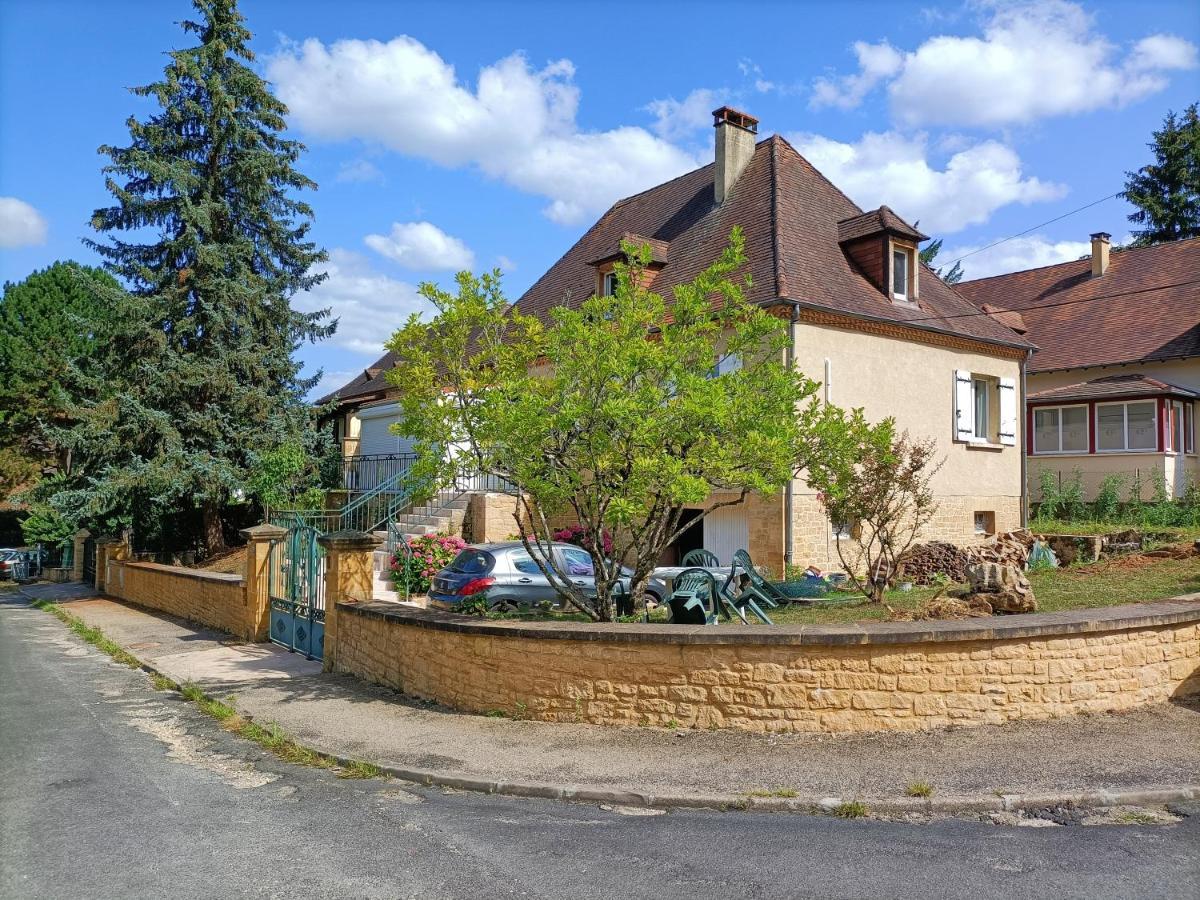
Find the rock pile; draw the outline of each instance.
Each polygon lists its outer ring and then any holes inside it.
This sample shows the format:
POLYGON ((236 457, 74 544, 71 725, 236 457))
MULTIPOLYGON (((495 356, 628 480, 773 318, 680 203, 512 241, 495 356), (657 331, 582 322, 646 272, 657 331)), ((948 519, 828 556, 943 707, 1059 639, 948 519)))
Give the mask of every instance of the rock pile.
POLYGON ((914 546, 905 558, 902 569, 902 579, 911 581, 919 585, 932 584, 936 574, 943 574, 952 582, 960 583, 968 581, 967 567, 980 563, 995 563, 1024 569, 1035 536, 1025 528, 1015 531, 999 534, 976 546, 964 548, 945 542, 936 541, 914 546))
POLYGON ((968 588, 964 594, 958 598, 970 607, 980 608, 986 603, 993 613, 1025 613, 1037 611, 1037 603, 1030 583, 1021 569, 1014 566, 993 562, 982 562, 967 567, 968 588))

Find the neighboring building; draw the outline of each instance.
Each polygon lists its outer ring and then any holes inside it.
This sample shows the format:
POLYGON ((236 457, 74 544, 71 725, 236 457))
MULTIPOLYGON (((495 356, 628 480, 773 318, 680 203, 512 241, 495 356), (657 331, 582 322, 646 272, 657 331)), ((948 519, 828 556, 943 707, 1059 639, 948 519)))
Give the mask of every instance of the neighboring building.
POLYGON ((1087 499, 1093 499, 1105 475, 1123 476, 1122 500, 1127 498, 1131 483, 1141 481, 1143 498, 1149 498, 1161 479, 1169 496, 1181 496, 1189 482, 1200 481, 1196 442, 1197 400, 1200 396, 1200 238, 1112 252, 1108 233, 1092 234, 1092 255, 1076 261, 962 283, 957 289, 1002 321, 1024 333, 1038 348, 1027 367, 1027 448, 1030 495, 1036 500, 1043 471, 1066 483, 1080 471, 1087 499))
MULTIPOLYGON (((864 213, 780 136, 756 143, 757 120, 726 107, 715 111, 716 151, 714 163, 614 204, 516 303, 530 315, 609 289, 622 238, 651 244, 653 290, 668 296, 673 285, 689 281, 722 252, 734 225, 743 227, 753 285, 747 298, 790 320, 794 363, 822 385, 825 400, 849 408, 861 406, 872 421, 891 416, 915 438, 934 437, 946 461, 933 482, 940 508, 925 537, 965 543, 1022 524, 1022 366, 1032 348, 1029 342, 970 303, 919 262, 918 247, 925 237, 885 206, 864 213)), ((836 568, 839 528, 827 519, 814 492, 799 479, 771 499, 757 498, 709 517, 680 542, 677 552, 704 545, 727 563, 734 549, 747 547, 756 560, 780 572, 785 561, 836 568)), ((390 364, 387 356, 338 393, 348 448, 364 449, 363 427, 350 421, 375 407, 358 402, 360 397, 383 398, 373 392, 380 376, 371 373, 390 364)))

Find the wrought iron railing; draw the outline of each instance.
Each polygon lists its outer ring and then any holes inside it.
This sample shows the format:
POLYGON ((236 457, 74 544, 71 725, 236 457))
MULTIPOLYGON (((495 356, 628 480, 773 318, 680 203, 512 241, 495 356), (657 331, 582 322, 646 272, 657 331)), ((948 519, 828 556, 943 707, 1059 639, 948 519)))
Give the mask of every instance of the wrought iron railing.
POLYGON ((406 453, 402 454, 364 454, 345 457, 342 462, 342 472, 341 483, 343 489, 352 492, 370 491, 391 480, 397 475, 408 470, 416 460, 416 454, 406 453))

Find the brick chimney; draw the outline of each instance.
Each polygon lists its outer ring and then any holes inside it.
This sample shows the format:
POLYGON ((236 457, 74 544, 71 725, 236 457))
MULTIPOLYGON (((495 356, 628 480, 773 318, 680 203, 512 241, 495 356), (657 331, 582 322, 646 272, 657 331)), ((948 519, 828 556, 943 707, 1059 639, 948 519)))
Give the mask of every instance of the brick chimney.
POLYGON ((715 199, 718 204, 722 204, 754 154, 758 119, 726 106, 713 111, 715 130, 715 199))
POLYGON ((1092 277, 1101 277, 1108 271, 1110 254, 1110 234, 1101 232, 1091 234, 1091 271, 1092 277))

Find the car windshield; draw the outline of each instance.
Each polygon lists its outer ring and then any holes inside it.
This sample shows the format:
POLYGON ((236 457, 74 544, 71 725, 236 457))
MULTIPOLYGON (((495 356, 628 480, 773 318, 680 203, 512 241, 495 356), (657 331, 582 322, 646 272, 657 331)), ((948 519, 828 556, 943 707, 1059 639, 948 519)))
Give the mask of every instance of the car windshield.
POLYGON ((474 548, 466 548, 459 553, 447 568, 451 571, 464 574, 483 574, 491 570, 495 560, 489 552, 474 548))

